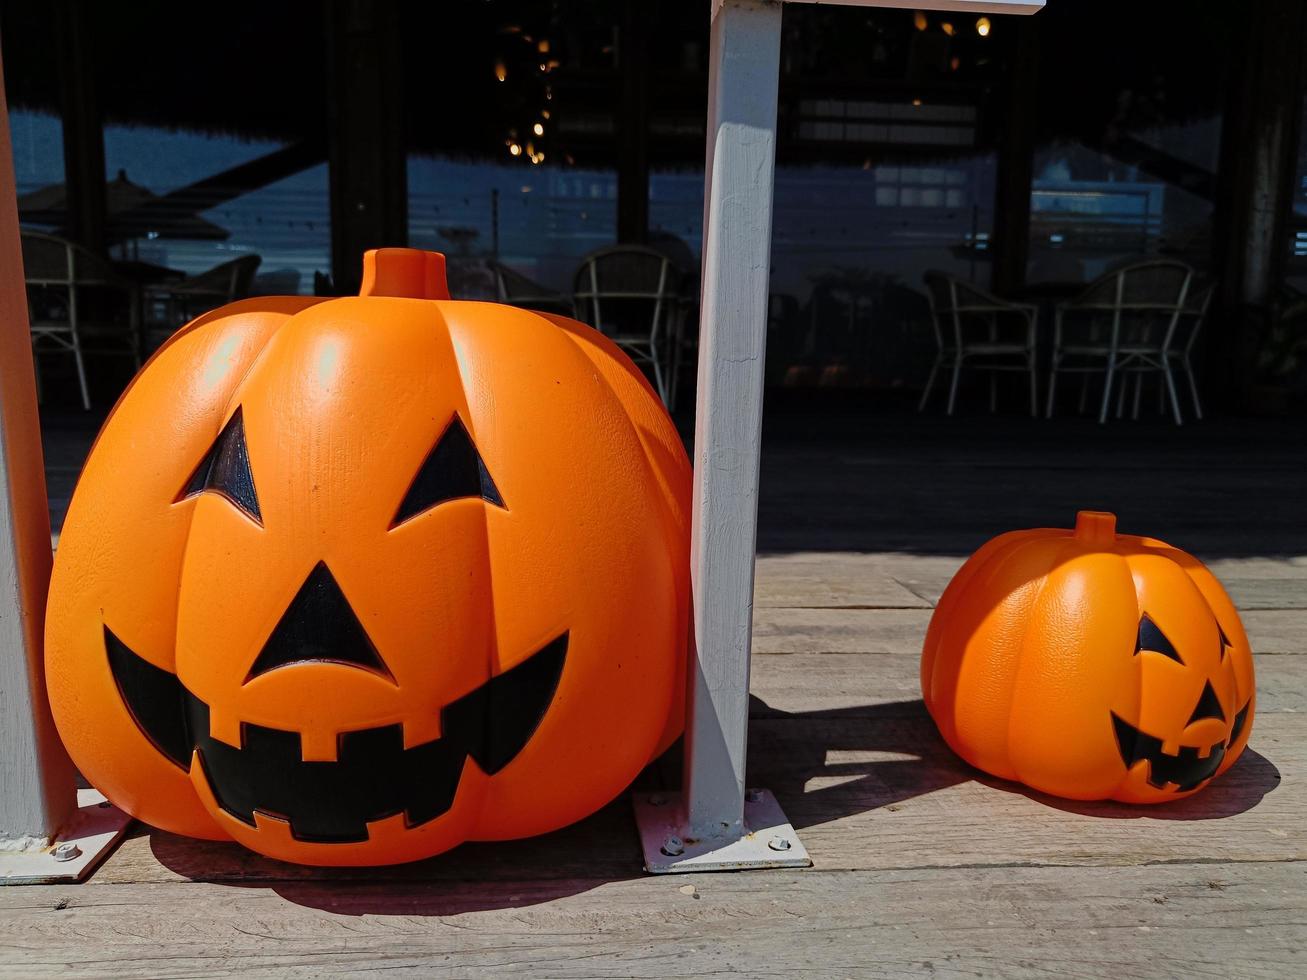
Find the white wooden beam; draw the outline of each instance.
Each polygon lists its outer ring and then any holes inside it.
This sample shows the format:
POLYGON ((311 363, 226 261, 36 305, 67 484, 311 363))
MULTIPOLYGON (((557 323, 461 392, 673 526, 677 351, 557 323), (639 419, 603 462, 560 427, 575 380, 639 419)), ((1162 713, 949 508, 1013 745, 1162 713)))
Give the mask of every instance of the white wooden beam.
POLYGON ((785 0, 791 2, 820 3, 826 5, 838 5, 905 9, 982 14, 1006 14, 1027 15, 1035 13, 1044 7, 1046 0, 785 0))
MULTIPOLYGON (((780 0, 711 0, 711 35, 691 555, 693 613, 682 793, 638 793, 635 805, 647 870, 657 873, 808 865, 807 853, 770 792, 744 787, 755 553, 782 7, 780 0)), ((856 5, 957 11, 964 13, 1034 13, 1044 0, 835 0, 856 5)))
POLYGON ((737 832, 742 818, 757 505, 769 272, 782 5, 764 0, 725 0, 714 12, 711 28, 703 256, 691 554, 696 655, 689 690, 692 725, 687 733, 686 806, 691 831, 698 835, 737 832))
POLYGON ((72 765, 55 729, 46 694, 43 658, 44 611, 52 561, 51 537, 26 296, 7 111, 0 68, 0 884, 70 881, 84 877, 123 833, 130 819, 93 791, 84 791, 78 800, 72 765))
POLYGON ((72 768, 54 728, 46 696, 42 661, 44 609, 52 559, 50 530, 21 249, 7 111, 0 86, 0 840, 49 839, 67 819, 75 807, 72 768))
POLYGON ((705 186, 705 206, 692 528, 693 644, 689 674, 684 791, 680 796, 648 795, 635 801, 648 870, 666 872, 807 865, 807 854, 770 794, 745 791, 745 766, 757 498, 763 391, 782 5, 770 0, 721 0, 712 10, 705 186))

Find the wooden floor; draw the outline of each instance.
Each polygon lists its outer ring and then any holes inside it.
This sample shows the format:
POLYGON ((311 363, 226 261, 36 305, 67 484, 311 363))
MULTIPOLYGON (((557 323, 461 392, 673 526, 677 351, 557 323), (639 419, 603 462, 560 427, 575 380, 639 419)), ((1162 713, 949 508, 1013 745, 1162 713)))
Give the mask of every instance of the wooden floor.
POLYGON ((637 840, 626 799, 568 830, 530 841, 465 847, 441 858, 395 870, 328 873, 265 861, 243 850, 139 830, 83 886, 0 889, 0 975, 20 977, 195 976, 526 975, 535 977, 816 976, 1307 977, 1307 555, 1302 442, 1290 429, 1262 440, 1212 426, 1203 437, 1157 428, 1107 441, 1095 429, 1064 427, 1056 440, 1015 423, 965 423, 950 432, 905 418, 906 436, 862 437, 849 429, 826 440, 774 431, 765 463, 756 604, 750 782, 774 790, 814 858, 813 870, 655 878, 641 875, 637 840), (1105 502, 1121 507, 1123 529, 1162 531, 1206 557, 1240 605, 1257 655, 1259 708, 1249 748, 1229 774, 1189 801, 1153 809, 1064 803, 989 779, 960 763, 942 743, 921 706, 917 673, 921 639, 934 602, 964 555, 997 528, 1042 522, 1105 502))

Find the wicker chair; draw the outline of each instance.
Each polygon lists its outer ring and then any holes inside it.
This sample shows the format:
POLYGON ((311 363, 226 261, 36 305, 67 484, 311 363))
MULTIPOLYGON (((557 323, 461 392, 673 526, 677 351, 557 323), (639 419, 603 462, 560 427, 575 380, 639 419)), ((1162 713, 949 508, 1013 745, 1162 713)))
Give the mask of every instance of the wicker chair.
MULTIPOLYGON (((1107 420, 1115 385, 1118 418, 1125 412, 1126 383, 1132 376, 1135 382, 1133 416, 1138 417, 1139 398, 1145 374, 1154 373, 1162 378, 1176 425, 1183 421, 1173 370, 1183 370, 1189 382, 1197 418, 1201 418, 1201 406, 1190 357, 1211 298, 1212 288, 1195 289, 1193 268, 1176 260, 1150 260, 1122 266, 1093 281, 1077 298, 1057 306, 1046 413, 1051 418, 1059 373, 1102 374, 1104 378, 1099 423, 1107 420)), ((1087 386, 1081 392, 1082 410, 1087 386)))
POLYGON ((966 369, 990 371, 990 410, 996 407, 996 371, 1021 371, 1029 374, 1031 415, 1037 415, 1036 332, 1037 306, 1014 303, 993 295, 967 282, 938 271, 930 271, 924 277, 929 299, 937 346, 937 353, 917 410, 925 410, 940 369, 951 369, 951 381, 946 412, 953 415, 962 371, 966 369))
POLYGON ((21 240, 33 352, 37 368, 38 393, 40 389, 39 359, 42 354, 67 353, 74 358, 83 409, 91 409, 85 358, 86 353, 108 353, 132 357, 138 367, 142 361, 138 292, 133 284, 115 274, 108 260, 69 240, 23 230, 21 240), (126 310, 126 321, 113 317, 126 310))

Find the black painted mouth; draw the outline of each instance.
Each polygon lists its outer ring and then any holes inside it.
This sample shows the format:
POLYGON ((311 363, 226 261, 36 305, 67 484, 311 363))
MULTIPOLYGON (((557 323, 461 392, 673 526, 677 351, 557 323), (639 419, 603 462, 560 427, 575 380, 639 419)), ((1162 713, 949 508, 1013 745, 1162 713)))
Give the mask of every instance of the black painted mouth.
POLYGON ((468 757, 488 776, 497 773, 516 757, 534 734, 553 700, 568 648, 568 633, 563 633, 524 661, 440 710, 442 738, 404 749, 401 723, 340 734, 336 762, 303 761, 299 733, 243 723, 240 749, 210 736, 209 706, 185 688, 176 675, 154 666, 127 647, 105 626, 107 656, 118 689, 137 726, 168 760, 188 772, 195 757, 221 809, 253 827, 256 812, 287 821, 294 839, 319 843, 348 843, 368 840, 368 823, 403 813, 408 827, 416 827, 445 813, 452 805, 468 757))
POLYGON ((1221 763, 1228 747, 1239 738, 1247 719, 1250 701, 1237 713, 1228 740, 1218 742, 1210 746, 1206 757, 1199 757, 1200 747, 1180 746, 1178 754, 1170 755, 1162 752, 1163 740, 1143 732, 1112 712, 1111 716, 1120 753, 1127 770, 1142 760, 1148 763, 1148 783, 1159 790, 1173 785, 1177 792, 1185 792, 1196 788, 1215 774, 1221 763))

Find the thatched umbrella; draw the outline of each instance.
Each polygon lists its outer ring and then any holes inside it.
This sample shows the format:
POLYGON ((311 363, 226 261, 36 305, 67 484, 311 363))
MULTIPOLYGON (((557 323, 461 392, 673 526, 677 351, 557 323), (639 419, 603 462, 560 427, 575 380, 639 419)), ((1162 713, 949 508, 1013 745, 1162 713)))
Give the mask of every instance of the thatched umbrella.
MULTIPOLYGON (((225 240, 231 235, 228 230, 188 210, 150 207, 161 198, 149 190, 129 180, 124 170, 119 170, 117 177, 106 183, 106 208, 109 240, 116 241, 138 238, 152 238, 219 241, 225 240)), ((66 185, 58 182, 20 196, 17 201, 20 218, 24 223, 61 227, 66 224, 68 217, 68 198, 66 185)))

